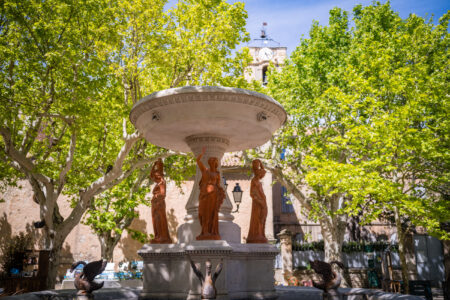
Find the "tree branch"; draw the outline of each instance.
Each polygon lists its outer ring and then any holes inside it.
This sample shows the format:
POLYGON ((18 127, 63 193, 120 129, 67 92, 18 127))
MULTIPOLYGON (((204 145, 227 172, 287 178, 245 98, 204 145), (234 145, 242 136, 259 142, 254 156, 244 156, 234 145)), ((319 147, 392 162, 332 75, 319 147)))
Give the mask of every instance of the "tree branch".
POLYGON ((301 204, 304 208, 308 210, 312 210, 312 205, 308 202, 306 197, 300 189, 285 176, 282 170, 279 166, 273 166, 267 165, 266 168, 270 170, 272 174, 278 182, 285 186, 289 193, 293 195, 301 204))
POLYGON ((149 164, 153 164, 157 159, 162 158, 169 157, 169 156, 178 154, 180 153, 169 151, 165 153, 163 153, 154 158, 150 159, 142 159, 137 161, 133 163, 129 169, 121 173, 120 177, 119 175, 115 180, 109 182, 96 192, 96 195, 118 184, 125 179, 131 175, 135 170, 143 167, 149 164))
POLYGON ((68 151, 64 168, 60 171, 58 182, 58 187, 57 194, 59 195, 61 192, 63 188, 66 181, 66 176, 69 171, 71 168, 75 151, 77 137, 75 129, 73 129, 71 136, 70 146, 68 151))
POLYGON ((134 145, 138 140, 142 138, 142 134, 136 132, 127 136, 124 144, 118 154, 112 170, 94 182, 87 188, 80 191, 79 199, 76 205, 73 209, 68 217, 64 221, 61 226, 61 231, 58 231, 60 235, 65 238, 73 227, 78 224, 83 214, 90 205, 90 203, 94 196, 106 190, 117 178, 124 174, 122 169, 123 163, 134 145))
POLYGON ((23 171, 33 177, 48 187, 52 186, 50 178, 42 174, 33 172, 36 168, 32 161, 14 147, 14 146, 9 129, 4 127, 0 127, 0 133, 3 138, 5 146, 5 152, 10 158, 14 162, 18 164, 23 171))

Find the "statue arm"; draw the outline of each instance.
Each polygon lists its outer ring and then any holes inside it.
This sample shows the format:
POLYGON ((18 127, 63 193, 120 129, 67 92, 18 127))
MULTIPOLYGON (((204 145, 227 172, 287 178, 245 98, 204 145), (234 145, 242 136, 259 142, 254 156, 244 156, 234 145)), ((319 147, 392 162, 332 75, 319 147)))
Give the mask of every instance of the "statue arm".
POLYGON ((266 199, 262 186, 259 182, 255 183, 253 181, 251 185, 250 194, 251 198, 255 200, 259 205, 264 206, 266 205, 266 199))
POLYGON ((163 178, 161 185, 159 186, 160 190, 160 192, 161 196, 165 198, 166 196, 166 183, 164 179, 163 178))
POLYGON ((206 151, 206 147, 204 147, 203 146, 202 151, 197 157, 196 161, 199 168, 201 170, 202 174, 207 170, 203 163, 202 164, 201 160, 204 155, 206 151))
POLYGON ((198 166, 202 173, 204 173, 206 171, 206 167, 204 165, 201 161, 202 156, 203 158, 203 153, 202 153, 197 157, 196 161, 198 166))
POLYGON ((260 187, 260 191, 259 196, 260 194, 259 202, 260 200, 261 205, 264 205, 262 206, 266 205, 266 196, 262 187, 262 184, 260 187))
POLYGON ((265 195, 261 195, 260 189, 258 187, 257 183, 256 183, 252 181, 250 191, 250 195, 253 201, 255 201, 258 205, 262 205, 264 201, 261 198, 261 196, 265 197, 263 196, 265 195))
POLYGON ((153 175, 158 169, 158 161, 157 161, 155 162, 154 162, 150 173, 152 177, 152 173, 153 175))
POLYGON ((221 259, 221 261, 216 267, 216 269, 212 279, 212 280, 214 284, 217 279, 222 270, 223 266, 223 259, 221 259))
POLYGON ((201 282, 202 284, 204 280, 203 274, 198 269, 194 262, 189 258, 192 269, 201 282))

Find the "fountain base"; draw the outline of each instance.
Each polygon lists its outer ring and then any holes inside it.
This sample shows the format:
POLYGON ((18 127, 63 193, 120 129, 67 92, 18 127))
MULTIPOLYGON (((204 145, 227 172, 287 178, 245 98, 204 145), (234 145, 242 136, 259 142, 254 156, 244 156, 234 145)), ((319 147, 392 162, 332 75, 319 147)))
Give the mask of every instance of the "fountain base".
MULTIPOLYGON (((201 227, 198 219, 194 219, 179 226, 177 233, 177 238, 179 243, 189 243, 196 240, 196 237, 201 233, 201 227)), ((233 244, 241 242, 241 231, 240 227, 236 224, 230 221, 225 221, 219 220, 219 224, 220 240, 224 240, 228 242, 233 244)))
POLYGON ((214 268, 223 258, 223 269, 216 282, 217 294, 217 299, 276 299, 277 295, 274 286, 274 259, 278 252, 275 246, 268 244, 251 244, 229 243, 221 239, 220 241, 194 241, 189 243, 171 244, 147 244, 137 253, 144 259, 144 275, 143 290, 140 296, 141 299, 200 299, 200 282, 192 270, 189 261, 188 256, 196 263, 201 264, 200 270, 205 273, 205 261, 210 259, 214 268))

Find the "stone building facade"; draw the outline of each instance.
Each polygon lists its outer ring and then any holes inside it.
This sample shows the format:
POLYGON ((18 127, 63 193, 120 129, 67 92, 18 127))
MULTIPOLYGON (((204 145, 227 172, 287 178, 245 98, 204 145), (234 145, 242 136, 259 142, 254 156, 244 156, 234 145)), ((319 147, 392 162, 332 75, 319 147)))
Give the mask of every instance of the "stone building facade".
MULTIPOLYGON (((296 239, 303 239, 306 233, 313 240, 321 239, 320 227, 297 212, 302 210, 293 206, 299 205, 297 201, 291 202, 285 188, 275 181, 269 171, 262 181, 267 200, 268 210, 266 225, 266 236, 270 241, 275 242, 278 233, 283 229, 287 229, 293 233, 296 239)), ((39 240, 40 230, 33 227, 33 222, 40 221, 39 212, 39 207, 32 199, 34 194, 27 180, 20 183, 23 188, 9 187, 0 198, 6 201, 0 204, 0 242, 5 242, 12 236, 22 231, 27 232, 39 240)), ((235 223, 241 227, 241 239, 244 243, 249 229, 252 201, 250 194, 251 169, 243 167, 237 153, 227 153, 221 162, 223 177, 227 180, 229 198, 233 201, 232 189, 238 182, 243 191, 242 202, 237 212, 235 206, 232 213, 235 223)), ((72 231, 67 238, 63 247, 60 274, 60 280, 73 261, 83 260, 90 261, 100 258, 100 243, 94 232, 87 225, 79 224, 72 231)), ((269 38, 264 34, 249 49, 253 59, 246 76, 247 80, 255 79, 265 82, 267 68, 271 62, 276 68, 281 68, 287 56, 287 48, 279 46, 276 42, 269 38)), ((184 223, 184 218, 186 214, 185 206, 193 185, 193 179, 185 181, 179 188, 173 182, 168 182, 166 202, 169 231, 173 241, 176 242, 178 226, 184 223)), ((120 262, 140 259, 137 252, 143 245, 134 239, 125 231, 114 252, 114 261, 116 265, 120 262)), ((138 207, 139 217, 133 221, 131 228, 150 234, 153 233, 151 214, 151 208, 143 205, 138 207)), ((58 202, 63 217, 67 217, 71 211, 68 198, 61 196, 58 202)), ((151 193, 146 197, 151 200, 151 193)), ((391 230, 383 227, 383 230, 391 230)))

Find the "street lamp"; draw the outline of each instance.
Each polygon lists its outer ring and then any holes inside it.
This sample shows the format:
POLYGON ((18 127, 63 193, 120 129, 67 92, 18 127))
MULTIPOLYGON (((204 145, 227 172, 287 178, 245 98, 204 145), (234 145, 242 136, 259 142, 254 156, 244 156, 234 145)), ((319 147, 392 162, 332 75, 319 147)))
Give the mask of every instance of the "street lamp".
POLYGON ((226 179, 223 175, 222 177, 222 181, 226 192, 228 186, 228 182, 227 184, 226 179))
POLYGON ((236 183, 236 184, 232 192, 233 193, 233 197, 234 201, 236 204, 236 210, 234 211, 231 212, 233 213, 238 212, 240 203, 241 203, 242 197, 243 190, 242 192, 240 185, 239 187, 239 183, 236 183))

